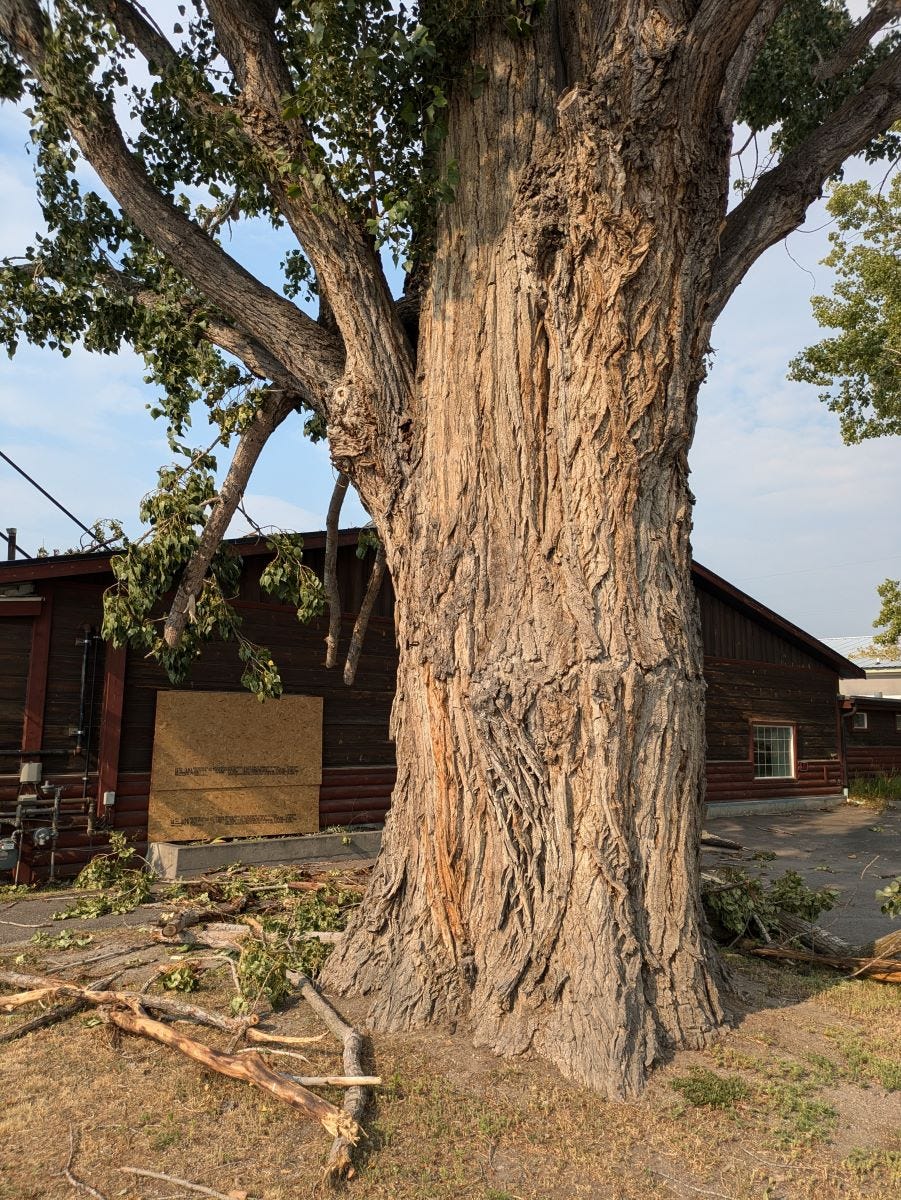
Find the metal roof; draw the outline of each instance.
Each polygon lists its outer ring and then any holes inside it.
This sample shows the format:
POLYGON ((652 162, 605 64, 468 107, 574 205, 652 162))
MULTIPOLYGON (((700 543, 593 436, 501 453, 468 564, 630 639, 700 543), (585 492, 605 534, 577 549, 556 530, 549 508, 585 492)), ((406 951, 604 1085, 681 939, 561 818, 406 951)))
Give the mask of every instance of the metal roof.
POLYGON ((901 669, 901 648, 887 649, 873 646, 873 634, 861 634, 863 635, 833 637, 821 639, 824 644, 851 661, 865 668, 868 672, 895 669, 901 669))

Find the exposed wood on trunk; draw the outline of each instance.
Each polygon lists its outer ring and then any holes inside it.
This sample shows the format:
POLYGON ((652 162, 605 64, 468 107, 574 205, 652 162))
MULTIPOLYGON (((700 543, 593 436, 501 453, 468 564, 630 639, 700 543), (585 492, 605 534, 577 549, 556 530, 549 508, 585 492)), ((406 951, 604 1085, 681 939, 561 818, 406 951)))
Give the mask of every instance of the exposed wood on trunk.
POLYGON ((385 554, 384 547, 380 545, 376 552, 366 592, 356 619, 353 629, 344 670, 344 683, 350 686, 354 683, 369 621, 376 600, 381 587, 385 572, 385 554))
POLYGON ((258 1055, 250 1054, 242 1056, 222 1052, 179 1033, 171 1027, 134 1011, 106 1010, 107 1019, 114 1025, 127 1032, 148 1037, 181 1053, 211 1070, 228 1077, 252 1084, 320 1122, 333 1137, 345 1137, 353 1144, 360 1135, 360 1129, 332 1104, 271 1069, 258 1055))
POLYGON ((341 599, 337 577, 337 537, 341 510, 349 484, 349 475, 339 472, 329 505, 326 520, 326 541, 323 583, 329 609, 329 627, 326 642, 326 668, 332 668, 336 665, 341 628, 341 599))

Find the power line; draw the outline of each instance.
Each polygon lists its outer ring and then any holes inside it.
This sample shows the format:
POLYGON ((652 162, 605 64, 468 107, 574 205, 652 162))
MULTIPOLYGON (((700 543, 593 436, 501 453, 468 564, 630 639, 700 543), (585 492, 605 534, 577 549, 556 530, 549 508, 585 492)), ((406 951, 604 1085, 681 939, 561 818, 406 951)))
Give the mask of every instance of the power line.
POLYGON ((67 508, 11 459, 7 454, 0 450, 0 457, 10 465, 45 497, 86 533, 100 546, 112 549, 109 542, 97 540, 96 533, 81 521, 67 508))
POLYGON ((745 577, 740 576, 736 577, 736 582, 751 582, 793 575, 817 573, 828 570, 843 569, 849 567, 879 563, 885 563, 898 561, 898 555, 891 555, 872 559, 836 564, 822 564, 813 567, 796 569, 764 575, 745 577))

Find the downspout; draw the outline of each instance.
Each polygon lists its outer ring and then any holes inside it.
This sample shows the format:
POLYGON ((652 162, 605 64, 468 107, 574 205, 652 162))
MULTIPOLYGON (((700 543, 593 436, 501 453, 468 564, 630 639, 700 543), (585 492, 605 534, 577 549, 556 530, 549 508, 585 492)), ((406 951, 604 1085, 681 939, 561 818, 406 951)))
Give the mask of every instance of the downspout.
POLYGON ((95 833, 95 818, 94 807, 88 798, 91 745, 93 730, 96 693, 96 681, 99 637, 91 626, 84 627, 79 722, 75 752, 84 754, 82 801, 82 811, 87 817, 87 832, 90 838, 95 833), (90 683, 88 686, 88 660, 91 654, 90 683))

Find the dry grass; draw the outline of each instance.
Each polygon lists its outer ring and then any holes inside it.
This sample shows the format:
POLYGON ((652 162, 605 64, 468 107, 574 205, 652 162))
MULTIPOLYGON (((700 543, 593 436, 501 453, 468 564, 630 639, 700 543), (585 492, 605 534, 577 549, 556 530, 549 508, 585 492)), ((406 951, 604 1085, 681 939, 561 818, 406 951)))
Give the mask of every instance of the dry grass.
MULTIPOLYGON (((635 1104, 610 1104, 564 1081, 538 1063, 500 1061, 470 1046, 465 1037, 434 1032, 377 1037, 373 1065, 386 1081, 370 1120, 371 1151, 349 1193, 370 1200, 572 1200, 582 1197, 649 1200, 711 1196, 739 1200, 837 1200, 889 1196, 901 1183, 901 1092, 895 1090, 901 1070, 901 988, 850 980, 729 956, 742 988, 742 1018, 708 1053, 683 1053, 655 1075, 645 1096, 635 1104)), ((185 1196, 166 1184, 127 1178, 116 1167, 138 1166, 177 1175, 219 1190, 243 1189, 264 1200, 311 1196, 317 1189, 328 1140, 320 1128, 245 1085, 210 1076, 162 1047, 136 1039, 112 1040, 107 1029, 84 1016, 0 1048, 0 1200, 69 1200, 77 1194, 63 1178, 71 1126, 79 1135, 75 1174, 111 1198, 185 1196)), ((320 1032, 308 1010, 295 1006, 279 1017, 279 1027, 297 1033, 320 1032)), ((225 977, 215 976, 190 998, 206 1007, 226 1005, 225 977)), ((310 1074, 335 1070, 336 1050, 324 1043, 306 1048, 310 1074)), ((61 954, 30 947, 32 968, 61 954)), ((0 1028, 21 1018, 0 1016, 0 1028)))

